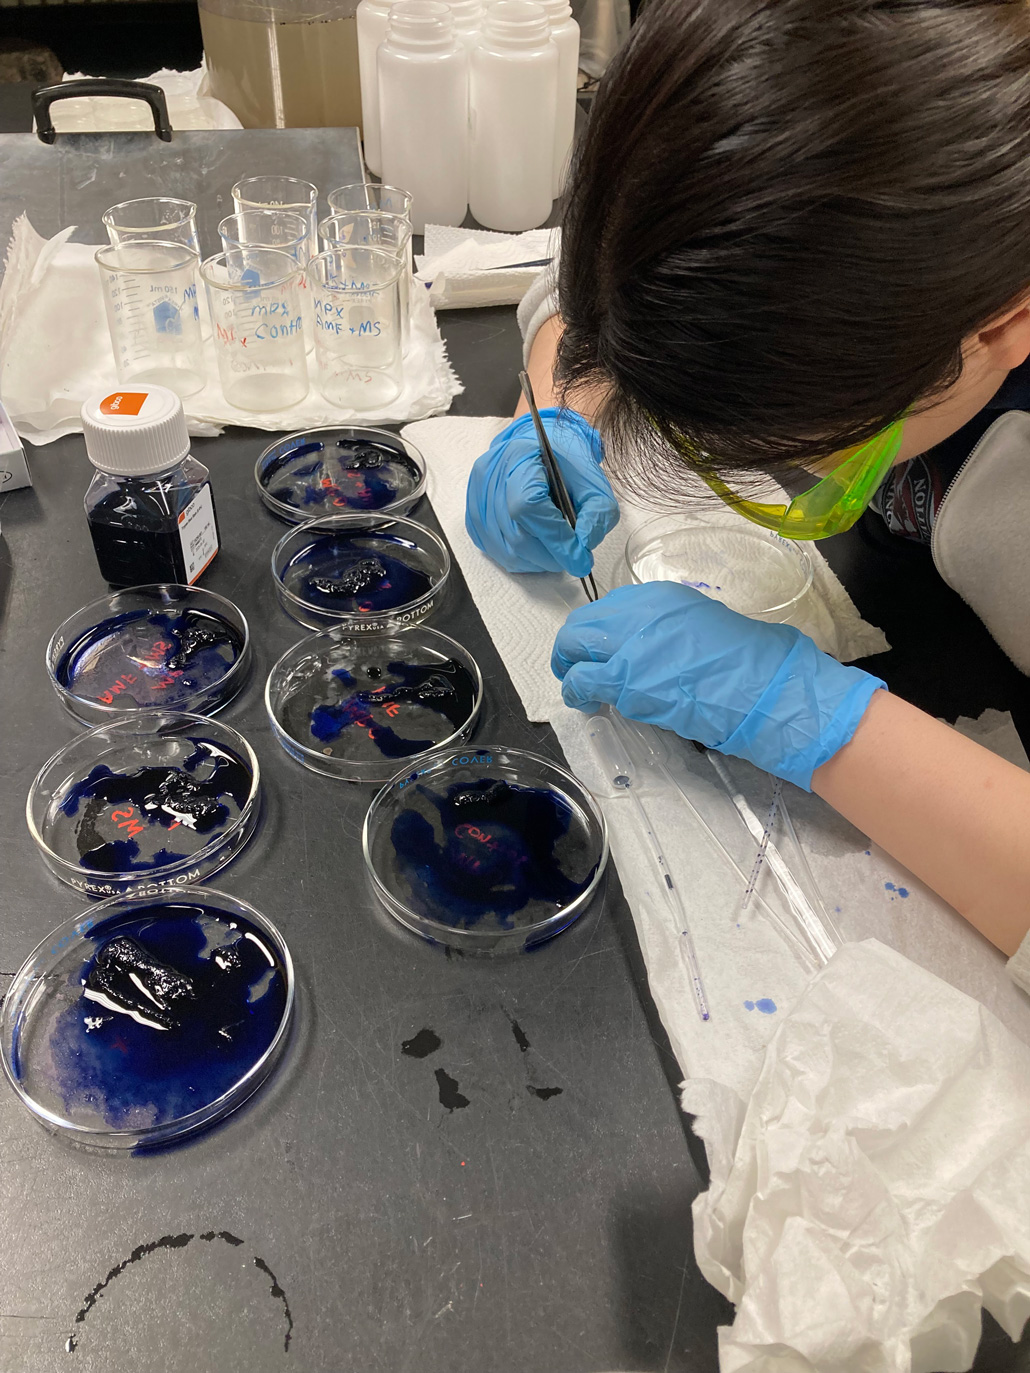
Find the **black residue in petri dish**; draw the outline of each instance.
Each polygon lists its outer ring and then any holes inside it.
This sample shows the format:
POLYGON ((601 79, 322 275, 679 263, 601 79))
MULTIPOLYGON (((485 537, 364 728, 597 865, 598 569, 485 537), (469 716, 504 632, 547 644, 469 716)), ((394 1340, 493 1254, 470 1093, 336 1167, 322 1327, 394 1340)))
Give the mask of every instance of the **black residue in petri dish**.
POLYGON ((233 752, 202 738, 187 737, 194 750, 179 766, 150 766, 118 774, 102 763, 66 790, 58 811, 74 823, 74 841, 82 868, 105 873, 137 873, 151 871, 186 858, 209 843, 239 817, 247 801, 254 779, 249 766, 233 752))
POLYGON ((431 578, 413 563, 421 557, 414 543, 399 536, 381 532, 362 532, 323 532, 294 554, 283 570, 282 581, 289 590, 311 605, 338 613, 368 613, 386 611, 423 599, 432 589, 431 578))
POLYGON ((400 872, 423 915, 456 928, 473 928, 485 920, 507 930, 527 922, 526 910, 532 908, 529 924, 572 903, 591 883, 597 864, 579 879, 569 876, 557 849, 571 827, 572 811, 569 802, 553 790, 484 777, 471 781, 455 781, 441 795, 419 784, 418 793, 438 811, 440 836, 429 818, 413 807, 402 812, 392 821, 391 840, 400 872))
POLYGON ((293 737, 311 747, 351 757, 364 755, 400 758, 427 750, 462 729, 474 711, 476 685, 469 671, 453 658, 430 664, 389 663, 386 670, 390 679, 382 684, 383 670, 375 665, 358 670, 371 684, 364 689, 353 674, 342 668, 332 670, 332 680, 340 684, 338 698, 327 701, 325 681, 312 680, 288 702, 285 721, 293 737))
MULTIPOLYGON (((147 906, 131 921, 117 915, 90 932, 95 951, 68 984, 81 992, 54 1020, 46 1047, 56 1089, 68 1112, 96 1111, 110 1129, 161 1125, 195 1112, 229 1091, 264 1055, 278 1032, 286 1006, 286 972, 267 935, 241 916, 233 917, 199 903, 147 906)), ((15 1073, 21 1078, 20 1053, 15 1055, 15 1073)))
POLYGON ((404 500, 418 487, 421 477, 417 466, 407 453, 384 442, 360 439, 342 439, 330 444, 309 441, 275 457, 264 469, 261 479, 263 486, 272 498, 310 518, 323 513, 380 510, 404 500))
POLYGON ((195 694, 213 686, 226 675, 244 650, 242 631, 220 615, 193 607, 177 612, 138 609, 103 619, 83 633, 61 656, 54 671, 58 683, 75 696, 111 706, 116 700, 123 706, 179 708, 195 694))

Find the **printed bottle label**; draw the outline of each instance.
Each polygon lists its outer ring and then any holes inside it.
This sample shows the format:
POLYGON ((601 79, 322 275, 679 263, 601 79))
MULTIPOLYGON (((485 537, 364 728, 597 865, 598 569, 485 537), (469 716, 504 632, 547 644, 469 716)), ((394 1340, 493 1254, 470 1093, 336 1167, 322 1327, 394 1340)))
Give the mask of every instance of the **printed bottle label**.
POLYGON ((185 570, 185 579, 188 584, 193 584, 205 570, 218 551, 218 539, 210 484, 206 483, 178 517, 178 525, 185 570))

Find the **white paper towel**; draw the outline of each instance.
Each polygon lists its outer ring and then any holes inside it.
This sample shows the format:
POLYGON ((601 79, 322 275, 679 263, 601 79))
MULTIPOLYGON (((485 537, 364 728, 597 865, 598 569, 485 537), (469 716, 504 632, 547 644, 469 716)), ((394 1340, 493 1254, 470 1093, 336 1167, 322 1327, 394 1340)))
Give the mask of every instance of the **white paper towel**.
MULTIPOLYGON (((95 246, 68 242, 73 226, 48 241, 40 237, 23 214, 14 224, 0 291, 0 394, 20 435, 38 446, 81 429, 80 406, 89 394, 116 381, 117 376, 103 302, 100 274, 94 259, 95 246)), ((319 393, 314 381, 315 355, 308 356, 313 382, 306 398, 286 410, 260 413, 240 410, 224 401, 219 381, 213 340, 204 343, 208 385, 183 403, 192 434, 214 435, 229 423, 269 431, 296 430, 336 423, 372 423, 373 417, 357 415, 329 404, 319 393)), ((412 292, 411 345, 404 364, 404 385, 398 397, 374 417, 375 422, 404 421, 445 410, 462 387, 448 361, 431 306, 422 291, 412 292)))
POLYGON ((437 309, 477 307, 518 303, 542 270, 540 266, 520 267, 519 263, 534 262, 556 256, 560 247, 560 229, 537 229, 515 234, 431 225, 426 226, 423 255, 416 257, 417 280, 429 288, 430 302, 437 309))
MULTIPOLYGON (((630 799, 609 793, 590 739, 590 720, 565 708, 548 664, 553 637, 569 610, 584 599, 574 578, 545 574, 511 577, 477 551, 464 529, 464 494, 469 468, 506 421, 447 417, 408 426, 405 433, 427 458, 430 498, 479 608, 531 719, 551 721, 572 770, 597 792, 610 829, 612 850, 647 966, 650 989, 686 1079, 681 1097, 708 1152, 714 1178, 738 1178, 736 1160, 746 1109, 762 1073, 768 1044, 805 995, 814 972, 755 907, 740 918, 741 878, 675 789, 651 782, 642 796, 687 908, 713 1016, 706 1024, 697 1017, 679 929, 657 889, 630 799)), ((847 940, 876 938, 949 984, 942 997, 975 996, 1023 1045, 1030 1045, 1030 1001, 1005 974, 1004 957, 944 903, 816 797, 787 786, 785 797, 828 910, 847 940)), ((741 864, 754 854, 707 760, 673 738, 670 766, 741 864)), ((831 616, 839 655, 846 660, 887 647, 881 632, 864 623, 816 549, 818 603, 831 616)), ((627 535, 646 513, 627 507, 621 522, 596 553, 596 577, 602 592, 625 579, 623 551, 627 535)), ((868 1362, 844 1360, 834 1373, 909 1373, 907 1336, 886 1343, 875 1333, 868 1362)), ((963 730, 1026 767, 1026 759, 1008 719, 993 711, 977 722, 962 721, 963 730)), ((706 1273, 729 1294, 733 1283, 718 1276, 720 1260, 714 1222, 697 1227, 697 1256, 706 1273)), ((769 780, 748 765, 731 759, 734 775, 756 807, 769 780)), ((753 1367, 753 1373, 793 1373, 810 1365, 773 1361, 753 1367)), ((978 1327, 979 1297, 967 1297, 966 1332, 978 1327)), ((724 1222, 742 1232, 749 1209, 743 1203, 724 1222)), ((790 1299, 786 1291, 768 1297, 773 1307, 790 1299)), ((807 1275, 798 1290, 811 1293, 807 1275)), ((902 978, 898 998, 908 995, 902 978)))
POLYGON ((714 1168, 710 1188, 695 1204, 696 1246, 703 1273, 739 1307, 732 1329, 719 1332, 721 1373, 942 1373, 969 1368, 979 1339, 981 1302, 1015 1340, 1030 1312, 1030 1051, 973 1000, 873 940, 844 946, 810 985, 772 1039, 750 1100, 730 1171, 714 1168))

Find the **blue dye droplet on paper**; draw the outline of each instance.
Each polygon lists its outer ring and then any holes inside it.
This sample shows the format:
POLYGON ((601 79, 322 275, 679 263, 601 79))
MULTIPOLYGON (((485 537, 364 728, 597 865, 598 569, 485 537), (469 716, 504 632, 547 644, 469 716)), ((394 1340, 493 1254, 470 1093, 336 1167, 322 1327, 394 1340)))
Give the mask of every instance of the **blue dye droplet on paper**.
POLYGON ((761 998, 755 1001, 749 1000, 744 1001, 744 1007, 749 1011, 757 1009, 761 1014, 768 1015, 774 1014, 777 1010, 777 1004, 770 998, 761 998))
MULTIPOLYGON (((887 880, 884 885, 886 891, 896 894, 899 898, 904 899, 908 897, 910 893, 908 889, 902 886, 898 886, 887 880)), ((895 899, 892 895, 891 900, 895 899)))
POLYGON ((754 1001, 750 1000, 745 1000, 743 1004, 745 1008, 749 1011, 753 1011, 755 1009, 755 1005, 754 1001))

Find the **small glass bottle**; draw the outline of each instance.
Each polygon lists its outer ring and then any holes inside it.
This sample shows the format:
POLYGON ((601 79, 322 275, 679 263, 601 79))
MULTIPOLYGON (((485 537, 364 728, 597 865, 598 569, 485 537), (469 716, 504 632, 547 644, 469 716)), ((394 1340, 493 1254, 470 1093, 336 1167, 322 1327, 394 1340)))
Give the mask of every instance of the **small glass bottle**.
POLYGON ((219 549, 219 534, 208 470, 191 456, 185 416, 179 396, 160 385, 133 384, 120 390, 98 392, 83 404, 82 416, 87 455, 97 469, 83 502, 101 573, 110 584, 120 587, 154 583, 193 584, 212 562, 219 549))

